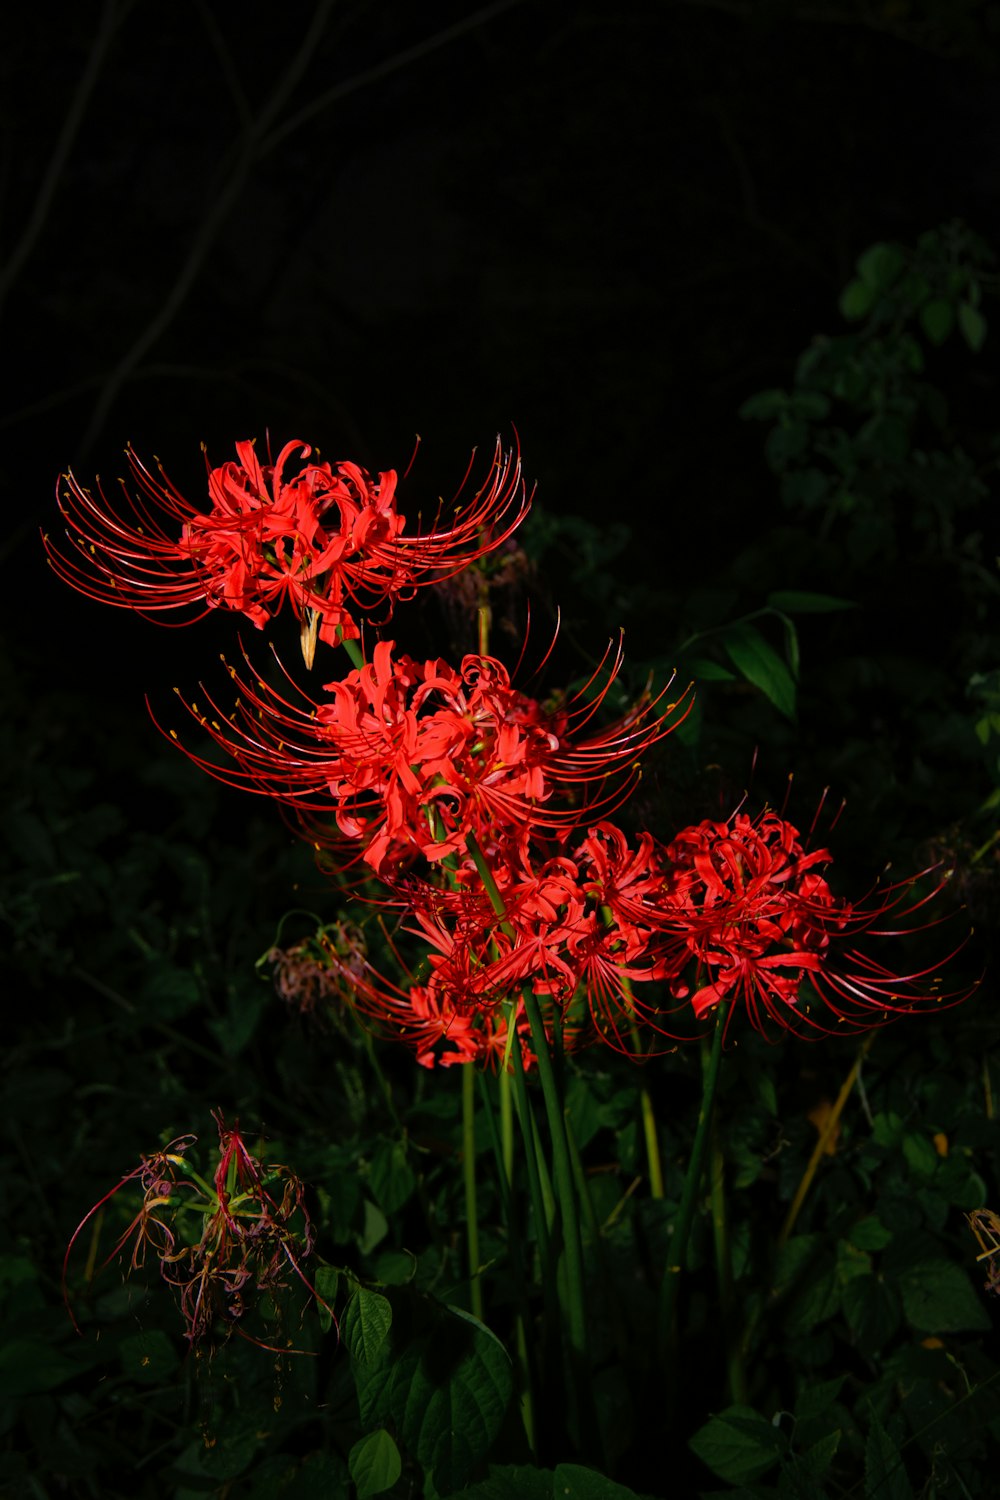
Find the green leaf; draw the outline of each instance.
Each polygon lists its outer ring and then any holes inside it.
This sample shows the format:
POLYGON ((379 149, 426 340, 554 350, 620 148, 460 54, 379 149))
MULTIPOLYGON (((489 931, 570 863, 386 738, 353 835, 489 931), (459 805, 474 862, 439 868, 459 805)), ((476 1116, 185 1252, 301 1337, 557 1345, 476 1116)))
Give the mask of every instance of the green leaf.
POLYGON ((373 1157, 369 1173, 369 1184, 380 1206, 387 1216, 391 1216, 404 1206, 414 1191, 416 1178, 408 1162, 404 1144, 398 1141, 380 1143, 373 1157))
POLYGON ((879 293, 885 290, 892 284, 905 264, 903 253, 895 246, 880 242, 871 246, 858 257, 856 265, 861 280, 875 292, 879 293))
POLYGON ((881 1424, 876 1413, 872 1409, 872 1422, 866 1444, 864 1500, 913 1500, 913 1491, 897 1448, 881 1424))
POLYGON ((857 435, 857 441, 864 446, 873 461, 902 462, 908 455, 911 441, 909 424, 903 417, 890 413, 880 413, 873 417, 862 426, 857 435))
POLYGON ((739 408, 738 415, 744 419, 773 420, 783 413, 789 405, 789 393, 779 389, 770 389, 753 394, 739 408))
POLYGON ((795 681, 799 679, 801 662, 797 631, 794 623, 789 617, 783 617, 782 622, 787 662, 790 673, 795 681))
POLYGON ((402 1463, 398 1448, 390 1434, 383 1427, 363 1437, 352 1446, 348 1458, 348 1465, 351 1477, 357 1488, 358 1500, 366 1500, 370 1497, 380 1494, 394 1485, 401 1474, 402 1463))
POLYGON ((963 337, 970 349, 974 352, 979 352, 986 338, 987 326, 986 320, 982 313, 971 302, 964 301, 959 304, 958 313, 958 324, 963 337))
POLYGON ((15 1338, 0 1347, 0 1396, 22 1396, 52 1389, 80 1371, 80 1366, 61 1352, 40 1339, 28 1338, 15 1338))
POLYGON ((750 1483, 764 1474, 777 1462, 787 1448, 787 1440, 781 1430, 747 1406, 734 1405, 712 1418, 690 1439, 689 1446, 717 1476, 733 1484, 750 1483))
POLYGON ((367 1255, 383 1240, 388 1232, 388 1222, 382 1210, 370 1199, 365 1198, 363 1208, 363 1227, 358 1237, 358 1246, 362 1253, 367 1255))
POLYGON ((839 1435, 842 1416, 836 1405, 840 1391, 846 1377, 840 1376, 829 1381, 821 1382, 802 1391, 795 1405, 795 1426, 794 1431, 796 1445, 806 1450, 820 1443, 835 1432, 839 1435))
POLYGON ((788 466, 790 462, 804 452, 808 444, 810 435, 808 427, 802 422, 784 420, 772 429, 765 440, 764 450, 766 459, 773 472, 780 473, 788 466))
MULTIPOLYGON (((339 1271, 333 1266, 321 1266, 314 1272, 313 1283, 317 1292, 326 1304, 331 1305, 335 1300, 339 1284, 339 1271)), ((330 1312, 320 1303, 318 1309, 320 1325, 325 1333, 332 1325, 333 1320, 330 1312)))
POLYGON ((825 502, 831 486, 831 479, 827 474, 813 465, 784 475, 781 482, 780 490, 783 503, 789 508, 819 509, 825 502))
POLYGON ((0 1290, 22 1286, 27 1282, 35 1280, 37 1275, 35 1267, 27 1257, 9 1253, 0 1255, 0 1290))
POLYGON ((930 1177, 935 1171, 940 1160, 933 1145, 925 1136, 909 1131, 903 1136, 902 1147, 903 1155, 910 1169, 919 1177, 930 1177))
POLYGON ((765 1110, 769 1117, 774 1118, 778 1117, 778 1101, 776 1088, 773 1078, 762 1069, 754 1069, 750 1072, 749 1083, 755 1097, 765 1110))
POLYGON ((790 719, 794 718, 796 695, 794 680, 787 666, 753 626, 738 623, 727 627, 723 637, 723 644, 731 660, 747 681, 760 689, 781 713, 790 719))
POLYGON ((508 1465, 489 1465, 489 1478, 463 1489, 461 1493, 466 1500, 553 1500, 553 1474, 551 1470, 539 1470, 533 1465, 512 1466, 508 1465))
POLYGON ((552 1491, 553 1500, 637 1500, 635 1492, 609 1479, 595 1470, 572 1464, 559 1464, 554 1473, 552 1491))
POLYGON ((795 1406, 796 1430, 797 1438, 802 1424, 814 1420, 827 1414, 829 1408, 836 1402, 846 1377, 842 1374, 830 1380, 807 1387, 800 1395, 795 1406))
POLYGON ((805 1335, 836 1312, 840 1297, 831 1258, 823 1253, 824 1236, 818 1234, 793 1235, 778 1251, 775 1272, 775 1290, 782 1296, 785 1327, 795 1336, 805 1335))
POLYGON ((605 1123, 600 1102, 596 1096, 587 1079, 581 1075, 576 1075, 570 1079, 567 1091, 566 1106, 578 1148, 583 1150, 605 1123))
POLYGON ((353 1360, 365 1364, 372 1362, 378 1354, 386 1339, 392 1324, 392 1306, 385 1297, 364 1287, 359 1287, 346 1306, 341 1322, 341 1336, 353 1360))
POLYGON ((959 1266, 943 1260, 927 1259, 899 1272, 898 1282, 906 1318, 915 1329, 928 1333, 939 1333, 988 1330, 993 1326, 967 1275, 959 1266))
POLYGON ((141 1383, 159 1383, 172 1374, 179 1364, 179 1354, 169 1338, 162 1330, 153 1329, 123 1339, 119 1351, 125 1374, 141 1383))
POLYGON ((872 1251, 884 1248, 892 1239, 892 1231, 885 1226, 877 1215, 872 1214, 865 1217, 852 1227, 848 1236, 849 1243, 859 1250, 872 1251))
POLYGON ((933 298, 921 307, 919 315, 922 328, 929 341, 936 346, 943 344, 954 327, 954 311, 951 303, 940 298, 933 298))
POLYGON ((901 1118, 894 1112, 890 1111, 885 1113, 879 1113, 874 1116, 872 1135, 873 1139, 879 1146, 892 1148, 898 1145, 903 1135, 903 1126, 901 1118))
MULTIPOLYGON (((273 1483, 259 1492, 254 1491, 255 1500, 273 1500, 279 1493, 282 1500, 343 1500, 349 1493, 349 1477, 343 1459, 337 1455, 314 1452, 307 1455, 297 1469, 291 1482, 279 1488, 273 1483)), ((255 1466, 254 1475, 258 1472, 255 1466)), ((178 1491, 177 1500, 181 1497, 178 1491)))
POLYGON ((433 1484, 441 1491, 457 1489, 485 1456, 500 1429, 512 1388, 511 1362, 501 1342, 477 1319, 457 1308, 449 1308, 408 1287, 390 1290, 393 1328, 370 1363, 354 1362, 353 1370, 362 1422, 369 1426, 392 1422, 401 1440, 424 1468, 432 1470, 433 1484))
POLYGON ((841 1303, 846 1321, 862 1354, 872 1356, 878 1353, 897 1331, 900 1321, 899 1295, 891 1284, 875 1273, 850 1279, 841 1287, 841 1303))
POLYGON ((844 288, 839 299, 839 308, 844 318, 850 321, 856 321, 866 316, 875 302, 876 296, 874 288, 861 279, 854 279, 844 288))
POLYGON ((265 1432, 262 1425, 263 1413, 248 1411, 228 1413, 225 1422, 220 1424, 218 1431, 210 1435, 215 1439, 210 1447, 206 1447, 200 1456, 200 1469, 217 1480, 232 1480, 248 1467, 265 1438, 265 1432))
POLYGON ((819 1500, 823 1493, 820 1483, 827 1473, 838 1449, 842 1433, 840 1428, 833 1430, 794 1457, 783 1469, 779 1481, 779 1496, 795 1497, 795 1500, 819 1500))
POLYGON ((695 658, 687 663, 687 670, 693 678, 703 681, 736 681, 735 675, 727 668, 706 658, 695 658))
POLYGON ((791 399, 790 408, 793 417, 809 420, 821 420, 828 416, 830 411, 830 402, 828 397, 817 391, 802 390, 795 392, 791 399))
POLYGON ((773 608, 789 614, 812 613, 825 613, 853 609, 857 607, 855 602, 826 594, 803 591, 786 590, 773 592, 767 596, 767 604, 773 608))
POLYGON ((411 1252, 390 1250, 379 1254, 373 1268, 375 1277, 379 1282, 389 1285, 403 1285, 413 1280, 417 1269, 417 1259, 411 1252))

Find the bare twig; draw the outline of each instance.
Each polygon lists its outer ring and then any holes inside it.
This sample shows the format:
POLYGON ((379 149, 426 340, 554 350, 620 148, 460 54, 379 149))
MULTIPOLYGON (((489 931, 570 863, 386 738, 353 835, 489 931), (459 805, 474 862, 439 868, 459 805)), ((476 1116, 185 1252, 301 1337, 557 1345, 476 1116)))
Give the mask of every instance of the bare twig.
POLYGON ((262 154, 266 154, 300 126, 350 94, 419 60, 520 4, 525 0, 496 0, 450 26, 335 85, 312 101, 270 133, 262 145, 262 154))
POLYGON ((169 325, 186 299, 224 223, 239 197, 252 167, 259 154, 262 142, 299 82, 323 34, 333 0, 319 0, 298 51, 288 66, 264 108, 245 130, 232 167, 201 225, 200 230, 172 286, 157 312, 107 377, 93 411, 81 446, 85 452, 102 429, 107 416, 123 386, 145 355, 169 325))
POLYGON ((342 98, 426 56, 517 5, 525 0, 496 0, 458 22, 338 84, 277 126, 277 118, 299 81, 322 34, 333 0, 320 0, 300 49, 263 111, 246 126, 234 160, 173 285, 157 313, 106 378, 81 443, 83 453, 93 444, 124 384, 133 376, 142 359, 170 324, 189 293, 223 225, 239 197, 254 163, 299 127, 342 98))
POLYGON ((91 95, 115 34, 130 5, 130 1, 105 0, 98 27, 83 74, 80 78, 48 164, 41 180, 33 207, 19 239, 6 262, 0 269, 0 310, 16 278, 39 238, 55 197, 62 172, 82 122, 91 95))

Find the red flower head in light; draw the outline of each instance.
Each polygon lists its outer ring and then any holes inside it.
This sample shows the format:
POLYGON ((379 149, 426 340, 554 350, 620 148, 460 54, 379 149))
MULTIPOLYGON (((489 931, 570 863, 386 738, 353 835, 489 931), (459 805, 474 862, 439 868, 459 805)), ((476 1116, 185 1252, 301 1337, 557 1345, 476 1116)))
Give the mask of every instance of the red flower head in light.
POLYGON ((689 1002, 696 1018, 702 1018, 723 1000, 743 1003, 753 1027, 766 1036, 774 1026, 804 1037, 832 1034, 835 1029, 867 1030, 898 1016, 966 998, 969 991, 945 995, 932 967, 902 976, 852 945, 858 936, 889 937, 914 928, 888 930, 879 924, 891 913, 904 920, 931 900, 944 884, 906 902, 916 880, 886 886, 868 903, 852 903, 834 895, 821 869, 833 861, 828 849, 806 850, 796 827, 770 810, 755 820, 740 812, 724 822, 707 821, 683 831, 663 850, 667 881, 660 917, 674 975, 685 958, 695 964, 695 991, 677 977, 670 986, 675 997, 689 1002))
POLYGON ((411 876, 397 882, 398 904, 414 921, 410 930, 425 941, 429 973, 407 992, 374 976, 356 991, 359 1008, 390 1034, 400 1035, 418 1048, 418 1061, 497 1060, 504 1052, 511 1015, 516 1017, 526 1064, 531 1060, 521 998, 527 988, 538 1000, 547 1030, 558 1025, 568 1051, 598 1042, 631 1052, 640 1026, 661 1032, 658 1007, 641 998, 640 987, 663 976, 658 904, 665 878, 652 862, 652 841, 644 837, 634 852, 619 829, 606 822, 594 826, 578 850, 530 864, 527 846, 494 846, 489 869, 505 911, 499 919, 469 856, 450 869, 447 890, 411 876), (453 1053, 437 1054, 433 1044, 446 1038, 453 1053))
POLYGON ((497 445, 487 478, 449 524, 411 533, 396 506, 397 472, 389 470, 374 479, 356 464, 316 462, 308 445, 295 441, 283 446, 275 463, 260 464, 252 441, 237 443, 237 460, 208 470, 208 511, 187 502, 160 468, 158 480, 130 449, 126 451, 137 493, 131 494, 123 480, 121 515, 97 485, 96 496, 68 473, 58 501, 75 551, 65 556, 45 537, 51 565, 64 580, 91 597, 145 614, 188 609, 196 619, 218 606, 244 614, 260 629, 287 598, 302 623, 303 652, 310 666, 317 636, 330 644, 359 636, 358 617, 391 613, 395 600, 412 595, 420 585, 445 579, 506 541, 529 507, 518 456, 497 445))
POLYGON ((492 657, 467 655, 458 670, 439 659, 420 662, 395 654, 392 642, 379 642, 370 663, 325 686, 328 699, 298 708, 263 682, 251 683, 230 672, 240 692, 238 708, 228 717, 212 702, 212 718, 190 709, 217 742, 236 759, 239 769, 226 774, 205 760, 192 756, 213 774, 270 795, 310 815, 333 814, 336 831, 309 824, 310 836, 322 845, 361 841, 366 862, 383 878, 419 855, 436 862, 463 849, 470 833, 485 843, 506 839, 516 843, 533 831, 559 836, 623 798, 634 781, 636 757, 666 734, 675 703, 657 713, 661 698, 640 705, 602 731, 588 729, 621 664, 621 648, 612 660, 607 683, 589 700, 585 689, 560 710, 550 711, 512 686, 506 668, 492 657))

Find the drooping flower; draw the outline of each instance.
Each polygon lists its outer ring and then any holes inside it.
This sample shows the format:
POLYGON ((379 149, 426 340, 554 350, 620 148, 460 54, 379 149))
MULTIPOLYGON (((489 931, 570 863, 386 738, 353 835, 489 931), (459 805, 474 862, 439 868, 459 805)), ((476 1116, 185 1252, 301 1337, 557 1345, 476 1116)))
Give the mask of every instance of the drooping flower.
POLYGON ((470 833, 486 843, 505 837, 517 842, 529 833, 559 836, 622 801, 635 781, 638 756, 675 726, 677 704, 648 700, 604 729, 590 729, 591 721, 622 664, 620 644, 594 697, 586 697, 590 684, 565 706, 551 710, 512 686, 506 667, 492 657, 468 655, 457 670, 439 659, 422 662, 395 653, 392 641, 377 644, 371 662, 324 688, 329 697, 319 702, 301 695, 301 707, 262 681, 252 682, 229 669, 239 693, 238 705, 228 717, 212 699, 208 715, 192 703, 191 710, 215 741, 235 759, 237 768, 227 772, 196 754, 191 757, 217 777, 268 794, 308 815, 307 830, 317 844, 361 843, 368 866, 385 877, 418 855, 436 862, 462 851, 470 833), (333 817, 333 829, 318 823, 323 814, 333 817))
POLYGON ((208 470, 208 510, 189 503, 159 467, 157 479, 129 447, 133 490, 122 480, 120 505, 111 504, 98 483, 93 493, 68 472, 56 493, 71 546, 67 553, 44 537, 51 565, 64 580, 92 598, 144 614, 183 611, 188 619, 198 619, 215 607, 241 612, 260 628, 288 601, 301 622, 304 654, 310 666, 317 636, 330 644, 359 637, 359 619, 390 615, 395 602, 425 584, 445 579, 505 542, 523 518, 530 504, 516 451, 505 450, 498 440, 487 477, 465 505, 458 502, 450 522, 439 515, 430 529, 407 530, 406 518, 396 509, 397 472, 390 470, 373 477, 355 463, 319 463, 306 443, 287 442, 274 463, 261 464, 251 440, 236 444, 237 460, 208 470))
POLYGON ((320 928, 317 933, 287 948, 273 947, 264 957, 273 967, 275 988, 282 999, 305 1015, 315 1014, 324 1002, 335 1005, 338 1009, 352 1005, 357 987, 364 982, 370 968, 364 933, 356 923, 341 918, 320 928))
POLYGON ((688 1003, 697 1019, 702 1019, 724 1000, 744 1009, 754 1029, 767 1037, 776 1028, 805 1037, 871 1029, 893 1018, 965 999, 970 990, 944 993, 939 970, 954 954, 927 968, 901 974, 887 967, 875 953, 856 947, 858 937, 890 938, 935 922, 905 924, 941 890, 943 880, 919 895, 915 879, 882 886, 856 904, 834 894, 823 871, 833 862, 829 849, 807 849, 797 828, 770 809, 755 819, 740 811, 725 821, 705 821, 680 833, 662 852, 667 878, 661 912, 673 996, 688 1003), (693 985, 686 978, 689 966, 694 972, 693 985), (882 924, 892 914, 892 930, 882 924))
MULTIPOLYGON (((185 1158, 197 1137, 186 1135, 146 1157, 94 1206, 77 1227, 67 1247, 63 1268, 64 1295, 68 1306, 67 1275, 72 1251, 84 1227, 118 1194, 134 1184, 143 1194, 138 1210, 102 1264, 106 1265, 132 1243, 128 1270, 141 1268, 149 1250, 158 1258, 163 1278, 177 1290, 189 1342, 211 1340, 218 1326, 244 1333, 240 1323, 258 1295, 278 1296, 293 1275, 332 1318, 332 1312, 307 1279, 300 1263, 313 1249, 314 1233, 305 1204, 303 1184, 287 1166, 265 1165, 249 1151, 236 1123, 228 1126, 221 1112, 213 1112, 219 1135, 219 1159, 210 1183, 185 1158), (200 1222, 198 1236, 184 1231, 187 1225, 200 1222)), ((269 1349, 257 1338, 244 1332, 249 1341, 269 1349)))

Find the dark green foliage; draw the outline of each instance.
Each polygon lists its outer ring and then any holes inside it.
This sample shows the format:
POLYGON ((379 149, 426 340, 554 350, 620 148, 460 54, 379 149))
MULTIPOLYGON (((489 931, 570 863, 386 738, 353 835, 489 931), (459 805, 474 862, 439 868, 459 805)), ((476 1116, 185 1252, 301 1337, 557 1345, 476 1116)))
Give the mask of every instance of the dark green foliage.
MULTIPOLYGON (((664 1157, 665 1199, 650 1197, 634 1062, 609 1051, 570 1061, 567 1109, 583 1167, 586 1270, 601 1469, 566 1404, 531 1230, 517 1268, 507 1241, 486 1108, 476 1106, 485 1327, 471 1317, 463 1246, 460 1070, 428 1072, 393 1045, 372 1042, 336 1005, 297 1011, 275 995, 266 960, 283 910, 282 944, 303 941, 335 916, 341 895, 263 809, 218 789, 131 717, 69 690, 36 702, 29 676, 9 678, 4 736, 3 987, 17 1024, 3 1053, 2 1088, 8 1143, 0 1220, 0 1491, 16 1500, 60 1494, 143 1499, 471 1495, 476 1500, 717 1495, 773 1500, 887 1500, 992 1492, 1000 1429, 993 1262, 964 1216, 1000 1203, 999 1071, 989 977, 978 1000, 877 1037, 791 1234, 780 1231, 825 1116, 857 1054, 847 1039, 770 1048, 737 1024, 723 1065, 716 1134, 728 1195, 733 1313, 720 1309, 708 1199, 700 1200, 687 1255, 679 1331, 684 1378, 672 1425, 655 1345, 656 1303, 701 1091, 695 1047, 643 1063, 664 1157), (213 1353, 186 1348, 174 1298, 151 1257, 124 1279, 129 1250, 101 1265, 138 1208, 125 1189, 85 1226, 67 1268, 76 1334, 59 1295, 63 1249, 81 1218, 140 1158, 184 1131, 212 1139, 210 1108, 220 1106, 307 1182, 319 1253, 305 1267, 340 1328, 299 1283, 260 1308, 247 1340, 222 1327, 213 1353), (515 1317, 524 1314, 543 1379, 535 1463, 519 1420, 515 1317), (746 1391, 727 1386, 726 1356, 743 1356, 746 1391)), ((718 758, 741 788, 755 748, 764 785, 781 788, 788 769, 852 795, 831 843, 870 883, 887 857, 930 851, 956 868, 956 887, 981 919, 997 912, 996 812, 1000 793, 1000 640, 992 616, 998 583, 982 526, 996 454, 994 437, 966 426, 935 363, 948 350, 970 362, 988 345, 989 255, 969 230, 951 225, 911 247, 880 244, 863 253, 840 301, 849 329, 812 341, 787 384, 747 399, 742 415, 767 424, 765 451, 784 509, 750 550, 705 572, 711 584, 659 599, 661 633, 633 661, 637 680, 695 679, 698 706, 664 748, 635 801, 635 820, 661 833, 719 809, 718 758), (927 650, 916 613, 887 630, 882 597, 903 598, 915 583, 956 602, 942 650, 927 650)), ((646 610, 613 572, 624 523, 603 534, 582 518, 537 516, 528 540, 542 571, 555 561, 600 612, 646 610)), ((990 960, 990 922, 956 963, 972 978, 990 960)), ((352 909, 379 959, 392 960, 376 916, 352 909)), ((938 957, 961 940, 960 918, 926 937, 938 957)))

